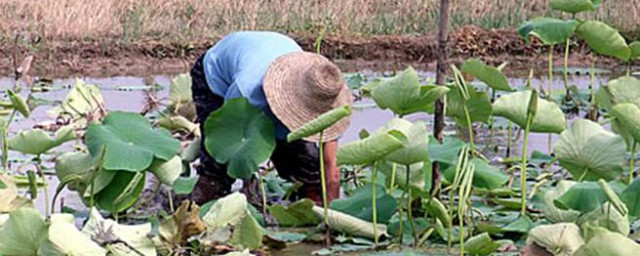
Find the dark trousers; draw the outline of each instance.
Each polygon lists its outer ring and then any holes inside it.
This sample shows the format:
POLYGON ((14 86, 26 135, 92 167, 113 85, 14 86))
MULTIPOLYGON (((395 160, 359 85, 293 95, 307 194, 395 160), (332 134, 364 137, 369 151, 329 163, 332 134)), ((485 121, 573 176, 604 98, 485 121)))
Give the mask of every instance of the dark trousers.
MULTIPOLYGON (((295 183, 302 183, 303 187, 303 191, 315 190, 315 188, 320 188, 319 156, 319 151, 316 143, 309 142, 301 140, 289 143, 283 140, 276 140, 276 148, 272 154, 271 159, 279 175, 283 178, 295 183)), ((209 114, 221 107, 225 103, 222 97, 213 94, 207 83, 204 73, 203 64, 204 54, 196 62, 190 72, 192 80, 192 96, 196 107, 197 117, 197 121, 200 125, 201 134, 204 136, 204 123, 209 114)), ((216 180, 216 184, 230 188, 234 181, 232 178, 227 175, 227 166, 217 162, 209 155, 204 146, 204 138, 201 141, 201 148, 199 156, 201 165, 197 170, 200 175, 208 176, 216 180)))

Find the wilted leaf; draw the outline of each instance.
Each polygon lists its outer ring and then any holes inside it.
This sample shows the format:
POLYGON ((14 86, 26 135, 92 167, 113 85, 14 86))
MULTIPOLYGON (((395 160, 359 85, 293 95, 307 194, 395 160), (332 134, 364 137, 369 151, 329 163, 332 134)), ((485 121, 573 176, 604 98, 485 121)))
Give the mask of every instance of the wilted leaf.
MULTIPOLYGON (((529 103, 531 97, 532 91, 528 90, 507 94, 497 99, 493 105, 493 116, 503 116, 521 127, 525 127, 526 125, 528 103, 529 103)), ((538 99, 536 114, 532 122, 530 129, 531 132, 548 133, 560 133, 565 129, 566 123, 564 114, 560 108, 554 103, 544 99, 538 99)))
POLYGON ((545 248, 549 252, 556 256, 570 256, 584 244, 584 241, 581 235, 579 227, 572 223, 559 223, 555 224, 541 225, 532 229, 529 233, 527 240, 527 244, 534 243, 545 248))
POLYGON ((180 131, 189 133, 193 133, 197 136, 200 136, 200 132, 198 124, 194 123, 190 121, 186 118, 177 114, 176 116, 163 116, 157 121, 157 125, 166 129, 173 132, 180 131))
POLYGON ((181 74, 172 79, 169 90, 169 110, 174 113, 184 117, 189 120, 194 120, 196 116, 196 112, 195 105, 192 99, 192 92, 191 90, 192 80, 189 74, 181 74))
POLYGON ((317 225, 321 220, 313 211, 312 209, 314 205, 313 201, 307 199, 303 199, 293 203, 286 208, 280 204, 276 204, 268 207, 270 214, 277 220, 279 225, 283 227, 296 227, 313 225, 317 225))
MULTIPOLYGON (((110 253, 119 256, 132 255, 136 253, 128 246, 130 246, 134 248, 146 256, 153 256, 157 255, 155 247, 151 239, 149 239, 147 235, 152 231, 151 223, 149 223, 138 225, 122 225, 110 219, 106 219, 101 216, 97 209, 91 208, 90 216, 82 231, 86 234, 99 240, 105 239, 106 240, 120 240, 129 245, 127 246, 122 243, 110 243, 106 246, 110 253), (105 233, 109 233, 108 239, 103 237, 105 233)), ((102 241, 105 242, 114 242, 112 241, 102 241)))
POLYGON ((518 28, 518 34, 528 42, 529 35, 533 35, 541 40, 546 45, 553 45, 562 43, 572 36, 578 24, 577 20, 561 20, 553 18, 541 17, 543 18, 537 18, 527 21, 518 28))
MULTIPOLYGON (((374 231, 373 224, 369 222, 364 221, 355 217, 333 210, 329 209, 327 214, 329 227, 339 232, 342 232, 350 235, 374 239, 374 231)), ((378 236, 386 236, 386 225, 378 224, 378 236)), ((314 206, 313 209, 316 214, 320 217, 324 216, 324 210, 322 207, 314 206)))
POLYGON ((176 212, 169 218, 165 220, 160 224, 159 231, 164 241, 169 242, 173 247, 186 245, 189 238, 205 231, 206 229, 205 225, 199 216, 199 211, 200 209, 198 205, 192 202, 185 200, 181 204, 176 210, 176 212))
POLYGON ((289 133, 287 137, 287 141, 289 142, 309 137, 317 134, 335 124, 342 119, 350 115, 351 113, 351 106, 347 105, 335 108, 319 116, 303 125, 296 130, 289 133))
POLYGON ((156 178, 162 183, 169 186, 173 186, 175 181, 179 178, 183 171, 183 165, 182 160, 179 156, 175 156, 168 161, 164 161, 158 160, 154 161, 149 168, 149 171, 153 173, 156 178))
POLYGON ((4 188, 0 188, 0 213, 11 212, 22 207, 32 207, 33 205, 32 201, 19 195, 17 186, 16 185, 11 177, 1 174, 0 175, 0 182, 6 186, 4 188))
POLYGON ((23 131, 12 137, 8 140, 9 148, 23 153, 37 155, 42 154, 68 141, 75 139, 72 127, 65 126, 57 130, 53 138, 49 136, 49 134, 43 130, 39 129, 34 129, 26 131, 23 131))
POLYGON ((96 112, 104 103, 102 95, 99 89, 94 85, 87 84, 83 81, 78 79, 73 87, 59 106, 55 107, 48 113, 54 116, 67 115, 73 118, 78 118, 88 114, 96 112))
POLYGON ((554 201, 558 198, 564 194, 576 183, 572 181, 560 180, 555 186, 548 189, 544 194, 543 198, 544 202, 544 206, 542 210, 544 215, 546 219, 553 223, 564 222, 572 222, 576 220, 580 214, 580 212, 573 210, 562 210, 555 206, 554 201))

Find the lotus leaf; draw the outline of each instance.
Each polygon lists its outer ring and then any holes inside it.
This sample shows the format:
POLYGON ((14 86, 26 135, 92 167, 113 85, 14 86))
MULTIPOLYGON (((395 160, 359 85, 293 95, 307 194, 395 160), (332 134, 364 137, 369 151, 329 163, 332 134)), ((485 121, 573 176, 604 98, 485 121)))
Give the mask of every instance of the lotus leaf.
POLYGON ((268 159, 275 148, 275 135, 273 122, 261 111, 257 108, 251 105, 246 98, 238 98, 226 101, 222 107, 210 114, 205 123, 205 139, 204 144, 207 151, 215 158, 217 162, 228 165, 228 174, 233 178, 250 178, 253 173, 258 170, 259 165, 268 159))
POLYGON ((616 118, 616 119, 624 130, 630 134, 636 142, 640 141, 640 109, 638 106, 631 103, 620 103, 613 107, 610 114, 616 118))
POLYGON ((640 250, 640 246, 634 241, 616 232, 612 232, 606 229, 595 227, 592 232, 593 233, 592 237, 587 240, 586 244, 579 248, 572 256, 600 256, 605 255, 628 256, 635 256, 640 250))
POLYGON ((472 237, 468 239, 465 243, 465 252, 466 252, 472 255, 488 255, 492 253, 498 249, 501 245, 499 242, 492 240, 488 233, 485 232, 472 237))
POLYGON ((596 123, 586 119, 579 119, 574 122, 570 128, 562 132, 559 140, 556 144, 554 150, 561 166, 568 170, 573 176, 576 179, 591 181, 595 181, 599 179, 611 180, 616 178, 623 172, 622 165, 626 150, 624 139, 618 135, 605 130, 603 127, 596 123))
MULTIPOLYGON (((417 162, 409 166, 410 170, 409 179, 409 186, 413 195, 418 196, 427 196, 430 191, 431 181, 431 164, 428 162, 417 162)), ((395 185, 404 190, 408 191, 406 187, 406 165, 396 164, 386 161, 378 162, 378 170, 382 171, 385 175, 386 183, 390 184, 394 166, 396 170, 395 185)))
POLYGON ((635 59, 640 58, 640 41, 636 41, 629 44, 629 47, 631 51, 630 59, 632 60, 635 59))
MULTIPOLYGON (((328 222, 328 226, 336 231, 355 236, 373 239, 374 237, 374 231, 373 224, 369 222, 360 219, 347 214, 342 213, 331 209, 329 209, 327 214, 328 222)), ((386 225, 381 224, 377 224, 378 233, 378 237, 387 236, 386 230, 387 230, 386 225)), ((320 217, 324 217, 324 210, 322 207, 314 206, 313 209, 316 214, 320 217)))
POLYGON ((390 79, 383 81, 371 89, 371 96, 381 109, 389 109, 397 115, 402 116, 421 111, 426 112, 430 112, 434 102, 448 91, 445 87, 439 86, 421 86, 418 75, 413 68, 409 67, 394 77, 390 79))
POLYGON ((231 239, 231 243, 242 248, 255 249, 261 245, 262 241, 263 231, 256 220, 249 212, 246 197, 242 194, 236 192, 218 200, 214 204, 204 216, 202 220, 208 228, 207 234, 212 235, 218 230, 222 230, 233 226, 233 233, 231 239))
POLYGON ((558 10, 569 13, 573 14, 586 11, 595 11, 597 7, 599 7, 602 1, 603 0, 552 0, 548 2, 551 9, 558 10))
POLYGON ((279 225, 283 227, 298 227, 303 226, 316 225, 321 222, 321 218, 318 217, 312 209, 314 204, 311 200, 307 199, 303 199, 293 203, 286 208, 280 204, 276 204, 268 207, 270 214, 277 220, 279 225))
POLYGON ((636 217, 640 216, 640 179, 636 179, 623 191, 621 195, 621 199, 627 206, 629 211, 629 215, 636 217))
POLYGON ((456 165, 460 151, 465 144, 463 141, 456 137, 452 136, 445 136, 444 139, 443 144, 441 144, 434 138, 430 139, 429 147, 430 157, 432 162, 438 162, 450 165, 456 165))
POLYGON ((582 227, 585 225, 588 225, 592 227, 600 227, 605 228, 613 232, 617 232, 625 236, 628 236, 630 231, 628 218, 617 210, 610 202, 605 202, 603 205, 592 211, 579 217, 576 223, 582 227))
POLYGON ((183 172, 183 165, 182 160, 179 156, 175 156, 167 161, 161 161, 157 160, 153 162, 149 169, 160 182, 164 184, 169 186, 173 186, 175 181, 178 179, 183 172))
POLYGON ((555 207, 565 210, 571 209, 584 213, 590 212, 600 207, 603 203, 607 201, 607 197, 596 182, 580 182, 572 186, 561 196, 554 200, 555 207))
POLYGON ((10 89, 6 91, 8 95, 14 109, 21 113, 24 117, 29 117, 30 113, 30 111, 29 107, 26 102, 20 95, 16 94, 13 90, 10 89))
POLYGON ((190 142, 186 148, 182 151, 181 156, 182 159, 187 162, 190 163, 196 160, 197 157, 199 156, 201 143, 201 139, 200 137, 196 137, 193 141, 190 142))
POLYGON ((616 29, 613 28, 602 22, 593 20, 586 20, 576 28, 576 34, 583 39, 584 39, 591 49, 598 53, 608 56, 617 58, 623 61, 628 61, 631 55, 631 50, 623 38, 616 29))
POLYGON ((199 127, 197 124, 190 121, 186 118, 182 116, 178 115, 176 116, 163 116, 157 121, 157 125, 173 132, 178 131, 183 131, 189 133, 194 133, 197 137, 200 136, 200 132, 199 127))
POLYGON ((510 222, 506 225, 503 227, 501 227, 502 232, 508 232, 525 233, 529 232, 535 225, 531 219, 525 215, 520 215, 522 216, 519 216, 514 220, 510 222))
POLYGON ((485 64, 481 61, 477 59, 470 59, 465 61, 461 67, 461 71, 472 75, 476 78, 495 90, 507 91, 511 91, 513 90, 509 85, 507 78, 501 71, 494 67, 485 64))
POLYGON ((337 123, 337 122, 351 114, 351 106, 348 105, 335 108, 325 113, 306 123, 300 127, 296 130, 289 133, 287 137, 287 141, 289 142, 313 136, 319 133, 333 125, 337 123))
POLYGON ((72 128, 68 126, 64 126, 58 130, 52 139, 44 130, 39 129, 35 129, 21 132, 8 140, 9 148, 23 153, 37 155, 45 153, 51 149, 56 147, 68 141, 75 139, 75 136, 72 128))
POLYGON ((90 236, 81 232, 75 227, 73 214, 55 214, 51 216, 51 223, 48 229, 46 238, 42 243, 38 251, 38 255, 82 256, 97 256, 106 255, 107 251, 92 240, 90 236))
POLYGON ((175 180, 173 184, 173 188, 176 194, 190 194, 193 190, 195 186, 197 183, 199 177, 197 176, 193 176, 195 177, 179 177, 175 180))
POLYGON ((381 159, 385 157, 391 153, 404 147, 408 139, 403 133, 397 130, 391 130, 391 131, 380 133, 376 133, 364 139, 345 144, 338 149, 337 156, 337 165, 350 164, 368 164, 381 159))
POLYGON ((254 217, 249 214, 246 214, 240 219, 238 224, 234 225, 233 234, 229 243, 236 246, 241 249, 250 249, 254 250, 259 248, 262 244, 263 231, 259 224, 254 217))
MULTIPOLYGON (((95 170, 96 164, 95 160, 87 153, 79 152, 67 152, 57 157, 55 168, 57 176, 62 183, 66 183, 67 187, 71 190, 80 192, 84 192, 87 187, 90 183, 91 176, 95 170)), ((93 191, 98 193, 100 189, 93 191)))
POLYGON ((472 87, 468 88, 468 94, 469 98, 467 101, 458 87, 450 87, 450 91, 447 95, 446 100, 446 115, 454 118, 457 124, 461 127, 466 127, 468 126, 464 108, 466 106, 470 116, 471 122, 477 122, 488 123, 490 117, 492 112, 492 107, 491 102, 486 92, 480 92, 472 87))
POLYGON ((544 247, 548 252, 553 253, 554 256, 571 256, 585 243, 580 233, 579 227, 573 223, 558 223, 556 224, 549 224, 537 226, 530 231, 527 238, 527 244, 535 243, 537 245, 544 247))
MULTIPOLYGON (((479 158, 472 158, 471 163, 475 165, 475 169, 473 177, 472 185, 478 188, 482 188, 490 190, 498 188, 506 183, 509 179, 507 175, 500 170, 500 169, 490 165, 488 162, 479 158)), ((453 182, 455 175, 455 165, 452 165, 444 171, 444 176, 449 182, 453 182)))
POLYGON ((136 172, 145 170, 150 166, 154 159, 169 160, 177 154, 179 146, 179 141, 173 138, 164 130, 155 130, 147 120, 139 114, 116 111, 108 114, 101 125, 94 123, 89 126, 85 136, 85 141, 92 156, 95 157, 105 148, 103 167, 108 170, 116 170, 136 172))
MULTIPOLYGON (((606 103, 603 105, 613 106, 620 103, 632 103, 640 108, 640 80, 632 76, 624 76, 619 78, 609 81, 606 87, 603 87, 603 92, 600 98, 604 98, 602 103, 606 103)), ((610 110, 609 108, 606 109, 610 110)))
POLYGON ((49 111, 52 116, 68 115, 72 118, 79 118, 89 113, 93 113, 100 108, 104 103, 102 95, 99 89, 94 85, 87 84, 83 81, 78 79, 72 89, 67 95, 60 105, 49 111))
POLYGON ((575 20, 566 20, 566 21, 553 18, 542 17, 533 19, 526 22, 518 28, 518 34, 528 42, 529 35, 533 35, 541 40, 546 45, 553 45, 563 43, 572 36, 579 23, 575 20))
POLYGON ((429 161, 428 142, 429 144, 428 138, 429 134, 427 130, 426 125, 422 122, 417 122, 413 123, 399 118, 394 118, 385 124, 381 129, 377 130, 374 134, 383 133, 394 130, 400 131, 407 137, 408 141, 404 148, 395 151, 384 157, 388 160, 403 165, 409 165, 420 162, 429 161))
POLYGON ((435 216, 438 221, 442 223, 445 228, 451 228, 448 226, 451 221, 451 217, 447 211, 447 210, 443 203, 436 198, 434 197, 428 199, 426 204, 424 204, 424 208, 425 208, 429 216, 435 216))
MULTIPOLYGON (((502 116, 522 127, 526 126, 528 104, 532 95, 532 91, 528 90, 507 94, 497 99, 493 105, 493 116, 502 116)), ((564 114, 560 108, 553 102, 543 99, 538 99, 536 114, 533 119, 530 129, 531 132, 548 133, 560 133, 565 129, 566 123, 564 114)))
POLYGON ((194 120, 196 116, 196 112, 195 105, 192 100, 192 92, 191 90, 192 80, 189 74, 181 74, 172 79, 169 90, 169 110, 176 114, 184 117, 189 120, 194 120))
MULTIPOLYGON (((149 223, 138 225, 122 225, 110 219, 106 219, 101 216, 97 209, 93 208, 92 207, 89 218, 82 231, 86 235, 100 239, 104 239, 105 233, 111 239, 115 239, 123 241, 146 256, 153 256, 157 255, 155 247, 151 239, 149 239, 147 235, 152 231, 151 223, 149 223)), ((122 256, 136 254, 128 247, 121 243, 114 243, 106 246, 111 255, 122 256)))
POLYGON ((580 214, 580 212, 573 210, 562 210, 555 206, 554 201, 561 196, 567 192, 576 183, 572 181, 561 180, 553 187, 548 189, 544 194, 543 198, 544 202, 544 206, 542 210, 544 215, 547 220, 553 223, 566 222, 572 222, 576 220, 580 214))
POLYGON ((96 204, 102 209, 114 213, 120 212, 132 206, 138 199, 144 187, 146 172, 140 172, 136 173, 125 171, 117 171, 110 183, 95 195, 96 204))
POLYGON ((0 175, 0 182, 6 186, 4 188, 0 188, 0 213, 11 212, 22 207, 30 207, 33 205, 32 201, 19 195, 17 186, 16 185, 11 177, 1 174, 0 175))
MULTIPOLYGON (((371 186, 363 186, 355 191, 355 193, 347 198, 337 199, 331 202, 330 209, 332 209, 356 217, 365 221, 372 222, 373 220, 372 191, 371 186)), ((386 193, 384 187, 377 185, 376 188, 376 196, 377 218, 378 223, 387 223, 396 210, 397 202, 395 198, 391 195, 386 193)))
POLYGON ((38 210, 31 208, 21 208, 11 212, 9 215, 9 219, 0 227, 0 242, 0 255, 36 255, 41 242, 46 238, 47 226, 42 216, 38 210))

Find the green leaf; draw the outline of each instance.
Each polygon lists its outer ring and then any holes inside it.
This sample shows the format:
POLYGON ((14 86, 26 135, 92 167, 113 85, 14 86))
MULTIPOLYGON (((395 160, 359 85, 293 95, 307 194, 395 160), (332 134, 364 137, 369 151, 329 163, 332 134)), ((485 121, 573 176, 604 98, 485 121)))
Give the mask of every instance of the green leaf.
POLYGON ((69 214, 55 214, 51 216, 51 223, 48 230, 47 238, 42 243, 38 251, 38 255, 58 255, 63 256, 70 255, 74 256, 87 255, 106 255, 107 251, 94 242, 89 235, 83 233, 76 228, 73 215, 69 214))
POLYGON ((312 209, 314 205, 313 201, 307 199, 303 199, 293 203, 286 208, 280 204, 276 204, 268 207, 268 209, 271 214, 278 222, 281 227, 296 227, 313 225, 317 225, 321 220, 313 211, 312 209))
POLYGON ((315 135, 319 133, 333 125, 345 117, 349 116, 351 113, 351 106, 348 105, 335 108, 319 116, 303 125, 296 130, 289 133, 287 137, 287 141, 289 142, 301 139, 315 135))
POLYGON ((549 252, 554 252, 554 255, 563 255, 570 256, 584 244, 584 241, 581 235, 579 227, 573 223, 558 223, 556 224, 549 224, 537 226, 530 230, 527 239, 527 244, 531 244, 534 243, 544 248, 549 252))
POLYGON ((629 44, 630 51, 631 49, 630 59, 633 60, 639 58, 640 58, 640 41, 635 41, 629 44))
POLYGON ((175 180, 173 184, 173 188, 176 194, 181 195, 183 195, 190 194, 193 190, 198 180, 198 176, 193 176, 195 177, 179 177, 175 180))
POLYGON ((337 165, 350 164, 368 164, 381 159, 393 152, 404 147, 408 138, 398 130, 393 130, 382 133, 376 133, 364 139, 345 144, 338 149, 337 154, 337 165))
POLYGON ((430 140, 429 147, 430 157, 432 162, 436 162, 444 163, 450 165, 456 165, 460 151, 465 144, 463 141, 456 137, 452 136, 445 136, 444 139, 443 144, 440 144, 433 136, 430 140))
POLYGON ((595 182, 581 182, 574 185, 565 193, 554 201, 555 206, 561 209, 566 210, 570 209, 578 211, 582 213, 586 213, 598 208, 605 202, 607 201, 607 197, 595 182))
POLYGON ((469 100, 465 100, 459 88, 455 87, 450 87, 450 91, 447 95, 446 100, 446 115, 454 118, 457 124, 461 127, 467 127, 467 122, 464 110, 465 105, 466 106, 470 116, 471 122, 477 122, 488 123, 490 117, 492 112, 492 107, 491 102, 486 92, 480 92, 472 87, 468 88, 469 100))
POLYGON ((78 79, 72 89, 67 95, 60 105, 47 112, 54 116, 67 115, 74 119, 79 118, 87 114, 96 112, 104 103, 102 95, 99 89, 94 85, 87 84, 83 81, 78 79))
POLYGON ((413 123, 399 118, 394 118, 388 122, 382 127, 374 133, 382 133, 394 130, 400 131, 407 137, 408 141, 404 148, 395 151, 386 156, 387 160, 403 165, 408 165, 420 162, 429 161, 428 142, 429 131, 427 131, 426 124, 422 122, 417 122, 413 123))
POLYGON ((526 233, 528 232, 535 226, 531 219, 525 215, 522 215, 502 228, 503 233, 504 232, 509 232, 526 233))
POLYGON ((190 121, 186 118, 182 116, 176 115, 178 116, 163 116, 157 121, 157 125, 166 129, 173 132, 180 131, 197 134, 195 136, 200 136, 200 132, 198 124, 194 123, 190 121))
POLYGON ((553 223, 566 222, 573 222, 580 216, 580 212, 573 210, 563 210, 557 207, 554 203, 554 201, 567 192, 576 183, 572 181, 560 180, 556 185, 550 188, 545 192, 543 196, 544 204, 542 211, 545 217, 548 221, 553 223))
POLYGON ((96 204, 102 209, 114 213, 120 212, 132 206, 138 199, 144 187, 145 181, 145 172, 140 172, 136 173, 125 171, 117 171, 111 182, 103 189, 95 195, 96 204))
MULTIPOLYGON (((327 214, 328 222, 328 226, 332 229, 349 235, 373 239, 374 237, 374 233, 373 224, 369 222, 360 219, 347 214, 342 213, 331 209, 329 209, 327 214)), ((378 224, 378 237, 387 236, 386 229, 386 225, 378 224)), ((324 216, 324 210, 322 207, 314 206, 313 209, 316 214, 320 217, 324 216)))
POLYGON ((429 216, 433 216, 437 218, 437 220, 441 222, 445 228, 451 228, 448 226, 451 220, 451 217, 443 203, 436 198, 434 197, 428 199, 426 204, 424 204, 424 207, 429 215, 429 216))
POLYGON ((636 217, 640 217, 640 179, 635 179, 622 193, 620 197, 627 207, 629 211, 629 215, 636 217))
MULTIPOLYGON (((477 188, 481 188, 490 190, 498 188, 505 184, 509 180, 508 176, 504 173, 498 168, 494 167, 484 160, 479 158, 472 158, 471 163, 475 165, 475 169, 473 177, 472 185, 477 188)), ((449 166, 444 172, 444 176, 448 182, 453 182, 455 175, 455 164, 449 166)))
POLYGON ((488 233, 484 232, 486 233, 479 234, 468 239, 465 243, 465 251, 472 255, 488 255, 492 253, 498 249, 501 245, 500 243, 492 240, 488 233))
POLYGON ((632 103, 640 108, 640 80, 632 76, 624 76, 619 78, 609 81, 606 87, 603 87, 604 92, 602 93, 607 96, 608 96, 604 103, 611 106, 622 103, 632 103))
MULTIPOLYGON (((531 97, 532 91, 528 90, 507 94, 497 99, 493 105, 493 116, 503 116, 521 127, 525 127, 526 123, 528 104, 531 97)), ((538 99, 536 114, 531 125, 530 130, 532 132, 547 133, 560 133, 565 129, 566 123, 564 114, 561 109, 553 102, 543 99, 538 99)))
POLYGON ((383 81, 371 89, 371 96, 381 109, 389 109, 397 115, 402 116, 421 111, 428 112, 432 110, 432 104, 449 90, 441 86, 421 86, 418 75, 413 68, 409 67, 394 77, 390 79, 383 81))
POLYGON ((12 137, 8 141, 10 149, 18 151, 27 154, 40 155, 68 141, 75 139, 72 127, 65 126, 57 130, 53 138, 49 136, 49 134, 43 130, 39 129, 34 129, 26 131, 23 131, 12 137))
POLYGON ((46 236, 47 230, 47 226, 42 216, 38 210, 31 208, 20 208, 10 213, 9 218, 0 228, 0 251, 0 255, 36 255, 41 242, 46 236))
POLYGON ((242 249, 249 249, 254 250, 259 248, 262 244, 262 230, 259 225, 255 218, 248 214, 242 217, 237 225, 234 226, 233 233, 230 244, 234 245, 242 249))
POLYGON ((9 89, 8 88, 7 93, 14 109, 21 113, 24 117, 29 117, 31 111, 30 111, 29 107, 26 102, 20 95, 16 94, 13 90, 9 89))
POLYGON ((169 103, 168 110, 174 113, 184 117, 189 120, 194 120, 196 116, 196 112, 195 105, 192 99, 192 92, 191 90, 192 80, 189 74, 181 74, 172 79, 169 90, 169 103))
POLYGON ((378 162, 378 169, 385 174, 386 183, 390 184, 394 166, 395 164, 396 174, 395 185, 399 188, 406 191, 410 188, 412 193, 417 196, 422 196, 426 197, 430 191, 431 183, 431 166, 430 162, 419 162, 409 165, 409 188, 406 187, 407 168, 406 165, 397 164, 387 161, 378 162))
POLYGON ((631 50, 624 39, 617 30, 602 22, 591 20, 587 20, 578 26, 576 30, 576 34, 583 39, 584 39, 590 48, 597 53, 612 57, 615 57, 623 61, 628 61, 631 55, 631 50))
POLYGON ((622 103, 614 106, 610 114, 615 117, 625 131, 631 135, 636 142, 640 140, 640 108, 632 103, 622 103))
POLYGON ((258 169, 259 165, 268 159, 275 148, 275 135, 273 122, 261 111, 257 108, 251 105, 246 98, 236 98, 231 100, 226 101, 222 107, 210 114, 205 123, 205 140, 204 144, 206 149, 219 163, 228 165, 228 174, 233 178, 247 179, 258 169))
MULTIPOLYGON (((99 238, 105 234, 109 234, 112 239, 117 239, 126 243, 130 246, 134 248, 139 252, 146 256, 153 256, 157 255, 156 249, 153 242, 148 236, 152 231, 152 227, 151 223, 147 223, 138 225, 125 225, 119 224, 115 221, 110 219, 106 219, 101 216, 97 209, 92 208, 87 222, 82 230, 82 232, 92 237, 97 237, 99 238)), ((121 243, 116 243, 114 244, 107 245, 107 248, 112 255, 120 256, 131 255, 137 255, 131 248, 121 243)))
POLYGON ((528 41, 530 34, 538 38, 546 45, 556 45, 564 42, 573 35, 578 23, 576 20, 561 20, 553 18, 542 17, 530 20, 521 25, 518 29, 518 34, 527 41, 528 41))
MULTIPOLYGON (((355 191, 354 194, 346 198, 337 199, 331 202, 330 209, 332 209, 356 217, 365 221, 372 222, 373 218, 372 194, 372 190, 371 186, 363 186, 355 191)), ((393 196, 386 193, 384 187, 377 185, 376 189, 377 223, 387 223, 396 210, 397 202, 393 196)))
POLYGON ((256 249, 260 246, 262 242, 263 230, 249 212, 246 197, 242 194, 236 192, 220 199, 216 201, 202 219, 206 226, 208 235, 214 235, 216 231, 224 230, 229 228, 229 226, 233 227, 233 232, 230 243, 241 248, 256 249))
POLYGON ((579 119, 574 122, 570 128, 562 132, 558 141, 555 146, 554 150, 561 166, 569 171, 576 180, 579 179, 590 181, 596 181, 601 178, 608 181, 616 178, 623 172, 622 165, 626 151, 625 143, 622 137, 606 130, 598 124, 586 119, 579 119))
MULTIPOLYGON (((80 152, 66 152, 56 158, 56 163, 55 168, 57 177, 61 182, 65 180, 69 190, 84 192, 91 182, 90 180, 96 168, 96 162, 88 153, 80 152)), ((102 188, 94 187, 94 192, 99 192, 102 188)))
POLYGON ((154 175, 161 183, 169 186, 173 186, 175 182, 180 176, 183 172, 183 165, 182 160, 179 156, 175 156, 169 160, 165 161, 159 160, 154 161, 149 168, 149 171, 154 174, 154 175))
POLYGON ((136 172, 146 170, 151 164, 154 159, 169 160, 175 156, 178 151, 179 146, 179 141, 171 137, 168 133, 161 130, 155 130, 147 120, 139 114, 116 111, 108 114, 101 125, 94 123, 89 126, 85 136, 85 141, 90 152, 93 157, 97 157, 104 146, 105 148, 104 164, 103 167, 108 170, 119 170, 136 172))
POLYGON ((500 71, 496 68, 485 64, 481 61, 477 59, 469 59, 464 62, 461 67, 461 71, 472 75, 479 80, 486 84, 490 87, 496 90, 506 91, 510 91, 514 90, 510 87, 506 76, 500 71))
POLYGON ((586 244, 578 249, 573 255, 576 256, 590 256, 605 255, 628 256, 632 256, 637 255, 637 252, 640 251, 640 245, 625 236, 618 233, 609 231, 603 228, 595 227, 593 232, 594 234, 591 238, 587 240, 586 244))
POLYGON ((586 11, 595 11, 600 4, 602 0, 550 0, 549 3, 550 9, 557 10, 573 14, 586 11))
POLYGON ((614 232, 617 232, 625 236, 629 235, 630 230, 628 216, 622 214, 609 202, 605 202, 603 205, 586 214, 582 215, 575 223, 584 228, 586 224, 592 227, 602 227, 614 232))

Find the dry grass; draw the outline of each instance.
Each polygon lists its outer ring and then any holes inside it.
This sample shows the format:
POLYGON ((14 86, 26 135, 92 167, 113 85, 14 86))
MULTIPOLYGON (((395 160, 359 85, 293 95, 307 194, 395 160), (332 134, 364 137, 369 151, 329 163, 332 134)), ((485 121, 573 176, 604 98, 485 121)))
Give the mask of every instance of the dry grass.
MULTIPOLYGON (((238 30, 272 30, 301 33, 317 33, 320 27, 327 27, 331 33, 344 35, 365 34, 405 34, 428 33, 436 30, 439 0, 40 0, 36 1, 14 0, 0 0, 0 38, 13 38, 17 34, 36 35, 49 40, 67 40, 113 38, 129 41, 156 38, 167 40, 180 41, 208 38, 238 30)), ((546 9, 546 0, 527 1, 523 0, 506 1, 500 0, 453 0, 452 24, 454 28, 470 24, 486 28, 514 27, 526 19, 542 15, 560 15, 546 9)), ((615 26, 629 35, 636 37, 640 34, 640 0, 605 0, 604 7, 597 13, 584 15, 580 17, 597 18, 615 26)))

